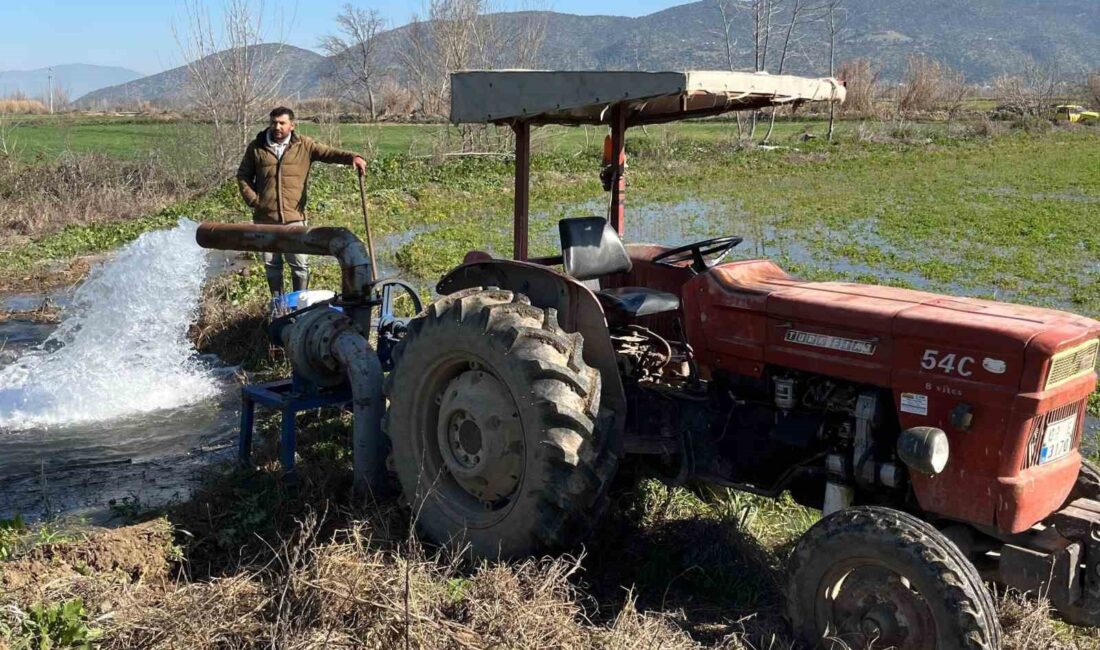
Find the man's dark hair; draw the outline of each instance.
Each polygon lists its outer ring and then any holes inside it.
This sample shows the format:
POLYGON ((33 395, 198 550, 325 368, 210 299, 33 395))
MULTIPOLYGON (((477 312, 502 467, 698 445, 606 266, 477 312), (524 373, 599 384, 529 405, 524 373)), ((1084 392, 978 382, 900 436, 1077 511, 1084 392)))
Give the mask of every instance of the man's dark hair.
POLYGON ((287 116, 292 122, 295 118, 293 110, 284 106, 280 106, 275 108, 269 113, 269 117, 272 119, 276 118, 280 116, 287 116))

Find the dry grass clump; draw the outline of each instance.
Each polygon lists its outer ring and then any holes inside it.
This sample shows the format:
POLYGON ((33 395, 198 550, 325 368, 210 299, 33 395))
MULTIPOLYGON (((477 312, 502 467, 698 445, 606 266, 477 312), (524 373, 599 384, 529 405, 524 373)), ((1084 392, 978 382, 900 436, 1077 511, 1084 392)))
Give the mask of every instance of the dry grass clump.
POLYGON ((117 616, 109 620, 101 648, 200 648, 204 647, 239 648, 250 647, 252 640, 262 638, 266 625, 261 613, 268 604, 268 590, 253 576, 245 573, 231 578, 194 583, 181 583, 176 588, 163 590, 150 589, 130 597, 117 616))
POLYGON ((26 165, 15 163, 0 165, 0 248, 10 248, 19 243, 56 231, 69 224, 82 224, 140 217, 160 209, 192 190, 178 175, 172 173, 158 155, 152 155, 136 160, 125 160, 99 153, 83 154, 66 154, 55 162, 26 165))
POLYGON ((954 121, 948 123, 946 130, 947 137, 953 139, 990 138, 1006 133, 1009 129, 1005 124, 993 121, 987 114, 983 114, 978 120, 954 121))
POLYGON ((1004 633, 1003 646, 1005 650, 1067 650, 1081 648, 1093 648, 1098 646, 1090 644, 1083 645, 1067 641, 1058 631, 1053 619, 1054 613, 1047 600, 1030 597, 1014 592, 1009 592, 1001 597, 997 604, 1004 633))
POLYGON ((361 522, 326 539, 318 535, 324 527, 318 517, 310 516, 265 566, 221 578, 132 594, 105 622, 102 648, 234 648, 257 647, 302 648, 601 648, 622 650, 660 647, 675 650, 701 647, 662 615, 638 613, 629 594, 619 615, 606 626, 590 623, 581 605, 583 597, 571 581, 581 564, 568 556, 506 564, 483 563, 470 568, 459 557, 441 552, 429 558, 414 541, 394 545, 374 541, 370 525, 361 522))
MULTIPOLYGON (((582 586, 600 566, 587 564, 582 557, 559 556, 507 563, 471 563, 461 554, 444 549, 428 551, 411 536, 389 526, 397 509, 349 522, 346 510, 324 515, 308 510, 291 531, 269 537, 260 556, 239 548, 235 564, 202 579, 187 576, 192 566, 168 543, 163 520, 98 533, 78 542, 0 565, 3 572, 39 581, 35 589, 5 590, 0 598, 0 645, 27 641, 17 634, 4 638, 4 629, 17 631, 34 603, 57 603, 79 598, 86 607, 85 625, 96 630, 98 647, 105 649, 170 648, 206 649, 274 647, 291 649, 368 648, 469 649, 473 648, 638 650, 759 649, 790 650, 798 646, 780 621, 770 625, 772 631, 762 635, 758 623, 745 619, 699 592, 696 607, 728 620, 718 635, 705 631, 706 614, 662 606, 640 609, 636 590, 624 582, 615 596, 598 598, 582 586), (47 574, 23 575, 36 562, 50 570, 47 574), (179 569, 175 580, 165 579, 164 568, 174 562, 179 569), (57 562, 40 562, 47 557, 68 559, 57 562)), ((1054 623, 1047 603, 1011 593, 998 600, 1007 650, 1055 650, 1099 647, 1090 640, 1054 623)), ((729 540, 695 536, 695 546, 729 546, 729 540)))
POLYGON ((20 114, 24 115, 29 114, 44 114, 48 112, 48 108, 41 101, 25 99, 0 99, 0 114, 20 114))

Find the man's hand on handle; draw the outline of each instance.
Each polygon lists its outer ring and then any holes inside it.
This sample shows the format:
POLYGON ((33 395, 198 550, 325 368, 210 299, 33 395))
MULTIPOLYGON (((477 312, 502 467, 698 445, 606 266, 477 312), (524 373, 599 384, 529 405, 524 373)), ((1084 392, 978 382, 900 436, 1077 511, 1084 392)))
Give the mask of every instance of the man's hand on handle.
POLYGON ((359 176, 364 176, 366 172, 367 167, 367 163, 363 157, 357 155, 353 160, 352 164, 356 171, 359 176))

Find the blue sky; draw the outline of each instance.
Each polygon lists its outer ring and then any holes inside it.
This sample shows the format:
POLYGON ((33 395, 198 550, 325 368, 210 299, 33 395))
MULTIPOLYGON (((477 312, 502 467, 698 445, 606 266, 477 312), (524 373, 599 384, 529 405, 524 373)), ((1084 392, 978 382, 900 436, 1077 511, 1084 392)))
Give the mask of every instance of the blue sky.
MULTIPOLYGON (((172 30, 173 23, 182 24, 186 19, 185 4, 179 0, 0 0, 0 20, 5 36, 0 41, 0 70, 30 69, 66 63, 85 63, 126 67, 145 73, 153 73, 179 65, 182 61, 172 30)), ((334 17, 347 0, 266 0, 267 10, 282 13, 289 44, 316 50, 319 38, 332 30, 334 17)), ((526 5, 568 13, 640 16, 690 0, 605 0, 599 3, 582 0, 550 0, 526 5)), ((353 5, 380 10, 392 27, 403 24, 422 7, 420 1, 374 0, 353 5)), ((207 0, 206 4, 213 9, 221 5, 220 0, 207 0)))

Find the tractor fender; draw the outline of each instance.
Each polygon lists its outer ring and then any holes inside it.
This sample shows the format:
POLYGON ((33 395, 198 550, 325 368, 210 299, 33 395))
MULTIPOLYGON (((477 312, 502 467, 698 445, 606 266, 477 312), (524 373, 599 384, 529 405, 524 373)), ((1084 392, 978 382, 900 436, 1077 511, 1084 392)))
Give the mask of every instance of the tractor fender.
POLYGON ((620 454, 627 406, 624 388, 620 377, 607 323, 601 306, 591 290, 578 281, 554 269, 534 263, 500 259, 489 259, 462 264, 443 277, 435 288, 440 295, 447 295, 463 289, 482 286, 492 286, 526 295, 535 307, 556 309, 559 324, 565 331, 579 333, 583 339, 583 358, 586 363, 599 371, 601 378, 601 405, 611 410, 614 416, 612 433, 617 450, 620 454))

